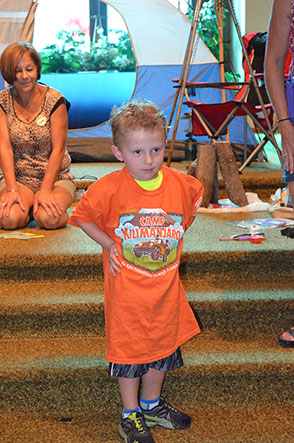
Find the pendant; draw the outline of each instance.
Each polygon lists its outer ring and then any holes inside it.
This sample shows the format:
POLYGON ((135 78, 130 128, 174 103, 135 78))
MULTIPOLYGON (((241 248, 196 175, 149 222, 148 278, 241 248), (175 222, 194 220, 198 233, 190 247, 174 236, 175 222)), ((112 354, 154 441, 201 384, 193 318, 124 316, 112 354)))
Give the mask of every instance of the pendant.
POLYGON ((36 124, 41 127, 45 125, 47 121, 47 119, 44 115, 40 115, 36 120, 36 124))

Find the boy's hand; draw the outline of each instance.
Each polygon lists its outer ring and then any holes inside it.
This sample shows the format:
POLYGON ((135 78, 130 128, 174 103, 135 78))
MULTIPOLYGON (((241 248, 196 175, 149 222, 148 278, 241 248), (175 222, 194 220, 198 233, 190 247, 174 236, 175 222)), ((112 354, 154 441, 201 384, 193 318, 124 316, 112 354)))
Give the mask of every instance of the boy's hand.
POLYGON ((113 244, 110 249, 109 254, 109 272, 111 276, 115 277, 117 273, 120 273, 121 264, 120 263, 117 257, 118 257, 119 254, 115 246, 115 244, 113 244))
POLYGON ((99 244, 104 250, 108 251, 109 255, 109 272, 111 276, 115 277, 120 271, 121 265, 118 259, 119 254, 116 248, 113 240, 101 229, 93 222, 80 222, 77 220, 75 220, 78 226, 91 238, 99 244))

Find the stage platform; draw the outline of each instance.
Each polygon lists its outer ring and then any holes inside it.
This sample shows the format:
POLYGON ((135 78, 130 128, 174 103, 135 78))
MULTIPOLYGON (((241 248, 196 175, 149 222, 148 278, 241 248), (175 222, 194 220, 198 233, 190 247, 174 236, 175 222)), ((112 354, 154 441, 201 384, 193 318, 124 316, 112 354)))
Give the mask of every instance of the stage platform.
MULTIPOLYGON (((219 241, 220 238, 244 231, 228 223, 235 220, 270 217, 269 213, 244 213, 209 215, 200 214, 185 236, 180 273, 191 306, 202 328, 202 333, 182 346, 185 366, 167 376, 163 393, 169 401, 191 414, 193 421, 191 428, 185 431, 175 432, 161 428, 151 431, 157 443, 232 442, 287 442, 291 440, 293 419, 294 351, 283 350, 276 341, 279 333, 294 322, 294 273, 293 260, 294 240, 281 236, 280 228, 266 229, 266 240, 259 244, 253 244, 247 241, 219 241)), ((70 443, 119 442, 118 427, 121 409, 117 381, 107 375, 107 363, 104 359, 104 333, 103 278, 101 249, 80 230, 71 226, 51 232, 32 225, 20 231, 44 236, 28 240, 0 238, 0 372, 1 394, 0 429, 1 441, 8 443, 47 443, 55 442, 70 443)), ((252 164, 241 176, 246 191, 255 192, 266 201, 271 193, 280 186, 282 171, 276 162, 252 164)), ((118 162, 117 163, 73 164, 72 168, 82 189, 95 179, 121 166, 118 162)), ((187 163, 176 163, 171 166, 185 171, 187 163)), ((220 178, 221 192, 225 195, 220 178)))

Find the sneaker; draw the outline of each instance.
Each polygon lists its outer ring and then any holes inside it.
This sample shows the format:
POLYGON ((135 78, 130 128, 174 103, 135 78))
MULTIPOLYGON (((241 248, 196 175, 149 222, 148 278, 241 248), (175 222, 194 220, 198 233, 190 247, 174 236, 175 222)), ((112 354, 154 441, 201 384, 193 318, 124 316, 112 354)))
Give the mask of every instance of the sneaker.
POLYGON ((160 398, 160 402, 157 406, 150 410, 146 410, 142 409, 145 421, 148 427, 153 427, 157 425, 170 429, 175 430, 179 430, 189 428, 191 424, 191 418, 186 414, 178 410, 174 407, 167 404, 164 399, 160 398))
POLYGON ((119 428, 119 432, 120 436, 124 439, 126 443, 154 443, 154 440, 147 426, 141 413, 139 412, 133 412, 125 419, 121 420, 119 428))

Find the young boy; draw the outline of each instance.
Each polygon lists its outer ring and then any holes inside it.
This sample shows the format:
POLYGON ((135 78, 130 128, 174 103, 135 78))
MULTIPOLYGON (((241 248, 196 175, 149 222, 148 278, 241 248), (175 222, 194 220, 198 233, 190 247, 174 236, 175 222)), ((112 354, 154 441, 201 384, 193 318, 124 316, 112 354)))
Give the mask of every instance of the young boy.
POLYGON ((154 443, 149 428, 158 425, 175 430, 188 428, 191 423, 190 417, 167 404, 160 396, 166 371, 183 366, 180 345, 201 331, 188 302, 179 278, 179 266, 184 232, 193 222, 203 194, 203 187, 195 178, 162 165, 166 143, 166 121, 164 115, 153 103, 138 99, 113 110, 110 121, 113 137, 112 151, 117 159, 126 163, 122 170, 108 174, 89 187, 71 216, 70 223, 83 229, 87 235, 103 247, 105 284, 106 359, 110 362, 108 374, 118 377, 120 391, 124 408, 119 429, 120 436, 127 442, 154 443), (142 378, 142 396, 139 402, 139 386, 142 378))

